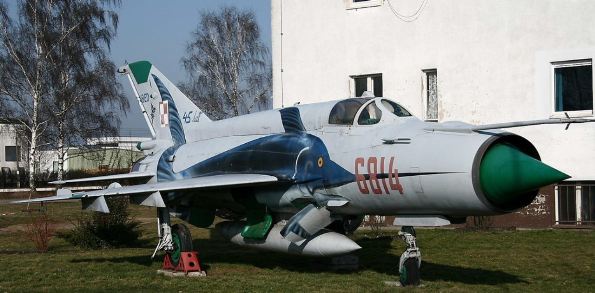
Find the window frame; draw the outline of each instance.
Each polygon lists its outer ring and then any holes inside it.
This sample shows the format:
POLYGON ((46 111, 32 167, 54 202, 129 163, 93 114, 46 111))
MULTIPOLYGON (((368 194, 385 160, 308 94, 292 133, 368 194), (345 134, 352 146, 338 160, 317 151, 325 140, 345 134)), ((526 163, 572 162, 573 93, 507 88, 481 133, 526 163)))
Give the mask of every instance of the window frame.
POLYGON ((379 107, 379 104, 376 102, 380 99, 373 98, 375 99, 369 99, 371 100, 366 103, 364 103, 356 113, 352 126, 365 127, 372 127, 378 125, 382 123, 385 115, 384 114, 383 107, 379 107), (371 104, 374 104, 381 114, 379 119, 378 122, 371 124, 361 124, 359 123, 359 119, 364 110, 371 104))
POLYGON ((375 7, 383 5, 384 0, 367 0, 359 2, 355 2, 354 0, 344 0, 345 4, 347 10, 359 9, 364 8, 375 7))
POLYGON ((328 119, 327 120, 327 124, 330 126, 338 126, 343 127, 347 126, 350 127, 356 125, 360 113, 365 106, 369 104, 369 101, 374 101, 374 99, 363 98, 359 97, 354 97, 356 98, 350 98, 338 101, 338 102, 334 104, 329 113, 328 119), (344 103, 350 100, 355 100, 353 99, 360 100, 365 100, 359 107, 355 113, 351 122, 352 123, 345 124, 347 123, 331 123, 331 117, 333 113, 333 111, 339 104, 344 103))
POLYGON ((359 98, 356 94, 356 84, 355 79, 362 78, 366 78, 367 83, 366 86, 366 91, 374 91, 374 78, 376 77, 380 77, 382 81, 382 90, 383 92, 381 96, 375 96, 375 98, 384 96, 384 89, 383 74, 381 73, 374 73, 370 74, 349 75, 350 92, 350 96, 353 98, 359 98))
POLYGON ((405 118, 414 117, 414 115, 406 108, 401 104, 384 97, 380 99, 378 99, 378 105, 383 109, 395 117, 399 118, 405 118), (410 115, 400 116, 396 114, 385 106, 383 103, 383 101, 387 101, 389 103, 393 103, 397 105, 398 107, 403 108, 401 109, 405 111, 410 115))
POLYGON ((433 68, 431 69, 423 69, 422 72, 423 76, 422 81, 422 102, 423 112, 424 121, 431 122, 439 122, 438 112, 439 114, 439 107, 438 100, 439 102, 438 85, 438 79, 437 68, 433 68), (437 111, 435 119, 429 119, 427 114, 428 106, 428 74, 436 73, 436 91, 437 107, 436 111, 437 111))
POLYGON ((11 146, 7 145, 4 149, 4 161, 7 162, 20 162, 20 147, 18 146, 11 146), (9 160, 8 155, 8 149, 10 148, 14 148, 15 152, 15 160, 9 160))
MULTIPOLYGON (((568 111, 556 111, 556 83, 555 70, 558 68, 563 68, 583 66, 591 66, 592 70, 592 78, 591 76, 592 88, 595 81, 595 74, 593 71, 593 65, 592 59, 587 59, 570 60, 562 61, 558 61, 550 62, 550 86, 551 98, 550 96, 551 104, 551 114, 550 118, 566 118, 566 113, 570 117, 589 117, 593 115, 595 109, 588 110, 568 111)), ((592 98, 593 100, 593 108, 595 108, 595 91, 592 98)))
MULTIPOLYGON (((569 226, 567 225, 578 226, 584 225, 591 226, 595 225, 595 220, 591 219, 587 219, 583 217, 583 211, 584 205, 590 205, 591 203, 583 202, 583 192, 592 188, 595 188, 595 182, 590 181, 588 182, 574 181, 576 182, 566 182, 555 185, 554 194, 555 204, 554 202, 555 216, 555 225, 562 226, 569 226), (574 220, 561 220, 561 210, 563 203, 561 200, 561 188, 574 188, 574 195, 568 195, 574 197, 574 220)), ((586 197, 590 200, 590 195, 586 197)))

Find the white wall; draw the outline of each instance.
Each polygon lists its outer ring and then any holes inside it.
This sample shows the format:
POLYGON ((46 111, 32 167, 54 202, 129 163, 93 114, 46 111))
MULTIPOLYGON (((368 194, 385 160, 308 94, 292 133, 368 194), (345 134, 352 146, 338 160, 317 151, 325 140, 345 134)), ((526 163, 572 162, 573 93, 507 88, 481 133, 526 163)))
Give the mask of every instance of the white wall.
MULTIPOLYGON (((386 0, 380 6, 358 9, 347 9, 346 0, 272 0, 274 107, 291 106, 296 102, 309 103, 343 98, 352 96, 349 83, 351 75, 383 73, 384 96, 397 100, 418 117, 422 117, 423 107, 422 70, 436 68, 438 72, 439 121, 460 120, 477 124, 549 118, 553 116, 553 96, 551 92, 551 62, 595 58, 595 0, 429 0, 418 18, 410 22, 400 19, 392 13, 386 0)), ((583 125, 572 125, 567 132, 562 125, 528 127, 513 130, 533 141, 541 154, 543 160, 573 176, 575 180, 595 180, 595 124, 583 125)), ((409 15, 415 12, 423 0, 391 0, 392 5, 400 14, 409 15)))
MULTIPOLYGON (((9 167, 13 172, 16 171, 17 166, 17 162, 12 161, 7 163, 5 156, 5 146, 17 146, 16 137, 15 127, 10 124, 0 124, 0 167, 9 167)), ((25 167, 24 162, 21 160, 18 165, 20 167, 25 167)), ((22 148, 20 152, 24 151, 22 148)))

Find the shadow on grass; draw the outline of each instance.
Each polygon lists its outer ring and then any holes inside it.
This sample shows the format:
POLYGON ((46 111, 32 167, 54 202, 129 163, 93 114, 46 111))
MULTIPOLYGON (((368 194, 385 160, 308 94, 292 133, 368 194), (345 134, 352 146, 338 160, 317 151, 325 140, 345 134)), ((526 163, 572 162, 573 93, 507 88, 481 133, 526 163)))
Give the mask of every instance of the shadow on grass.
POLYGON ((106 257, 88 258, 74 259, 69 262, 76 263, 90 263, 88 262, 95 263, 130 263, 149 267, 156 263, 161 263, 163 260, 157 257, 155 259, 151 259, 150 255, 143 255, 139 256, 135 256, 113 257, 106 257))
POLYGON ((422 261, 421 274, 422 272, 422 280, 429 281, 445 281, 462 283, 467 284, 476 284, 493 285, 517 283, 527 283, 527 282, 514 275, 502 271, 494 270, 489 270, 478 268, 468 268, 434 263, 422 261))
MULTIPOLYGON (((398 280, 398 268, 399 256, 392 251, 394 241, 392 237, 370 238, 361 238, 356 241, 363 247, 356 253, 360 261, 360 268, 356 271, 336 271, 331 268, 329 258, 316 258, 250 249, 233 244, 213 233, 210 239, 197 239, 193 241, 194 248, 198 250, 202 268, 208 271, 210 267, 221 263, 232 264, 238 264, 270 270, 279 269, 295 272, 308 273, 324 272, 342 274, 358 274, 362 271, 369 270, 390 276, 398 280)), ((517 276, 502 271, 477 268, 470 268, 423 261, 422 266, 422 281, 445 281, 469 284, 481 284, 492 285, 516 283, 527 283, 517 276)), ((149 255, 143 256, 87 258, 73 260, 74 263, 95 262, 132 263, 149 267, 162 261, 162 253, 152 260, 149 255)))

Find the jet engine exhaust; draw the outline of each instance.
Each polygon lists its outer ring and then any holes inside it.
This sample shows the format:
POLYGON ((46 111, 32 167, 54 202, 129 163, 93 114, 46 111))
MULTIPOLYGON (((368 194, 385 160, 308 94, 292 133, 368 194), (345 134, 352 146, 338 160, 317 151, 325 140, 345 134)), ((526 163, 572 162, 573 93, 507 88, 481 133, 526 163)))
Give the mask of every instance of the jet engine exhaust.
POLYGON ((281 236, 280 232, 284 226, 278 223, 272 227, 266 239, 260 240, 247 239, 241 236, 241 232, 246 222, 241 221, 237 222, 227 221, 216 224, 216 230, 233 243, 243 246, 272 251, 302 255, 321 257, 335 256, 349 253, 361 248, 359 245, 344 235, 324 229, 304 240, 296 243, 291 242, 281 236))

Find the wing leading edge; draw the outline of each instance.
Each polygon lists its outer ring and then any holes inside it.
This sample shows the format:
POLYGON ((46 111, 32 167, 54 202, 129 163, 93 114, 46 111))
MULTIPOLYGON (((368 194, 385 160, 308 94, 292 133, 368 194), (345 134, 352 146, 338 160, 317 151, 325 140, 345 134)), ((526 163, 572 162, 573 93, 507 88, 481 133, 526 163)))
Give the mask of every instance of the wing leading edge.
POLYGON ((155 173, 147 172, 148 173, 142 172, 131 172, 133 173, 120 174, 94 177, 75 179, 49 182, 50 184, 59 185, 71 183, 95 182, 100 181, 119 180, 124 179, 128 179, 149 178, 155 176, 155 173))
POLYGON ((159 192, 164 192, 180 190, 203 189, 219 187, 231 187, 251 185, 257 185, 279 181, 276 177, 268 175, 256 174, 230 174, 228 175, 217 175, 170 181, 127 186, 122 187, 117 184, 113 184, 106 189, 93 191, 72 193, 71 190, 59 189, 56 196, 16 201, 12 203, 28 203, 57 201, 75 199, 79 199, 83 200, 83 207, 102 212, 109 212, 105 203, 105 196, 132 196, 132 200, 142 205, 163 207, 164 204, 159 192))
POLYGON ((503 123, 480 125, 472 125, 464 124, 451 127, 441 125, 424 128, 424 130, 429 131, 454 132, 474 132, 490 130, 520 127, 537 125, 554 124, 567 124, 566 128, 567 130, 570 124, 581 123, 590 123, 595 122, 595 119, 579 118, 553 118, 549 119, 521 121, 503 123))

